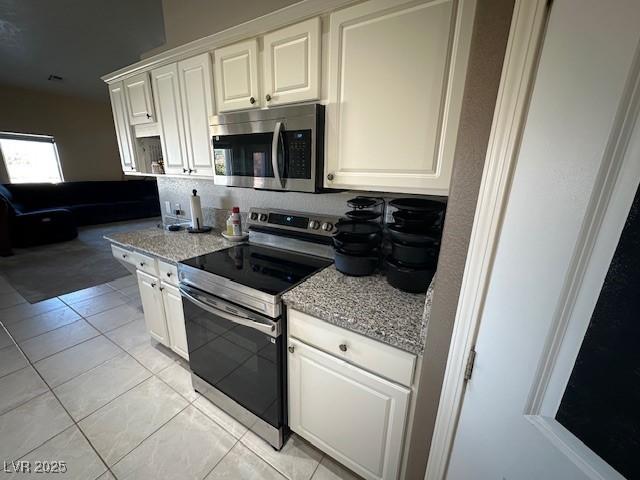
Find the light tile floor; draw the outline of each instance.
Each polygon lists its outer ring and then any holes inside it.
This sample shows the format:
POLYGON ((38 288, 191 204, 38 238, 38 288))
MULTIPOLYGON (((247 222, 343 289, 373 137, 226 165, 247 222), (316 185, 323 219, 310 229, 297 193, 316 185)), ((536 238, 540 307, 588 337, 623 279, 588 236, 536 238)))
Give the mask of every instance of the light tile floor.
POLYGON ((186 362, 164 347, 154 343, 147 334, 135 277, 129 276, 108 283, 33 304, 28 303, 0 276, 0 462, 6 462, 0 479, 54 478, 59 479, 178 479, 354 480, 359 478, 294 434, 279 452, 193 390, 186 362), (66 461, 66 474, 10 473, 12 462, 31 461, 32 468, 36 461, 66 461))

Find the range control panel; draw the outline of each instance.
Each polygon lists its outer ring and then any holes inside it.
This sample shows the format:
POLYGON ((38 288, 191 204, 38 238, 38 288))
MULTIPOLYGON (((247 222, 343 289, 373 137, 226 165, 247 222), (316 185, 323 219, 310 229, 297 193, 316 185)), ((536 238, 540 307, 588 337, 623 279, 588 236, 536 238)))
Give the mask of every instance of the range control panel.
POLYGON ((341 217, 282 210, 275 210, 252 208, 249 213, 247 221, 248 226, 265 227, 284 230, 302 232, 322 236, 331 236, 337 231, 335 226, 341 217))

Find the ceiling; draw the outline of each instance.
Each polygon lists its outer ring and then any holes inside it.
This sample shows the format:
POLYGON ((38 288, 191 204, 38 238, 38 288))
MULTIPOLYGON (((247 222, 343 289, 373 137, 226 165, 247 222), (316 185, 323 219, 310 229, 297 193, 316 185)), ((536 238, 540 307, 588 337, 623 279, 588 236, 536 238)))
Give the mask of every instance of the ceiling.
POLYGON ((165 36, 161 0, 0 0, 0 84, 5 84, 103 100, 108 98, 106 85, 100 80, 100 76, 140 60, 140 54, 164 44, 165 36), (62 81, 48 81, 49 74, 63 77, 62 81))

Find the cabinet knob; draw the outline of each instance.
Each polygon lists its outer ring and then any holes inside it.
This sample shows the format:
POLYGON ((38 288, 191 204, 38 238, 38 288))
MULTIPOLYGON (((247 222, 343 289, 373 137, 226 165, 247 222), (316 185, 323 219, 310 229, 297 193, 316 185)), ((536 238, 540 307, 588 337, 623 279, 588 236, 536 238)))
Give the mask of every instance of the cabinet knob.
POLYGON ((266 101, 269 101, 273 98, 268 94, 267 93, 265 97, 266 101))
POLYGON ((140 264, 138 264, 142 267, 146 264, 144 262, 140 262, 140 264))
POLYGON ((164 287, 159 287, 159 290, 162 291, 164 290, 164 287))
POLYGON ((166 273, 167 277, 171 277, 171 272, 168 272, 166 273))
POLYGON ((292 345, 288 347, 288 351, 291 353, 295 353, 294 352, 295 349, 293 345, 292 345))
POLYGON ((255 104, 256 101, 254 97, 252 97, 254 96, 250 97, 249 101, 251 104, 255 104))
POLYGON ((183 168, 183 173, 187 173, 189 170, 187 168, 183 168))
POLYGON ((194 172, 195 172, 195 170, 189 169, 188 170, 188 171, 190 174, 194 172))
POLYGON ((154 282, 155 283, 151 283, 151 287, 154 288, 156 287, 156 283, 154 282))
POLYGON ((127 255, 126 254, 122 254, 122 258, 127 258, 127 255))
POLYGON ((345 344, 341 344, 340 343, 339 348, 342 352, 346 352, 347 350, 347 345, 345 344))
POLYGON ((330 181, 334 180, 334 175, 333 173, 329 173, 327 176, 327 179, 330 181))
POLYGON ((151 119, 151 115, 147 113, 146 115, 147 119, 151 119))

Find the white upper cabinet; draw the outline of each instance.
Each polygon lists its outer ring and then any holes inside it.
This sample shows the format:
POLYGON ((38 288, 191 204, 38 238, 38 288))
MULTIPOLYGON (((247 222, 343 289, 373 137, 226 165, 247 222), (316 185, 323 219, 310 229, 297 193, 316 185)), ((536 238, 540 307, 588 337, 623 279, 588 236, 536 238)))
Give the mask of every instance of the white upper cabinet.
POLYGON ((135 171, 135 160, 132 139, 132 135, 127 114, 125 94, 123 82, 117 82, 109 85, 109 91, 119 152, 123 171, 135 171))
POLYGON ((327 113, 327 153, 325 163, 325 187, 445 195, 448 191, 468 55, 475 0, 460 0, 455 10, 453 0, 400 2, 396 0, 371 0, 333 13, 330 18, 329 91, 327 113), (458 19, 451 19, 457 10, 458 19))
POLYGON ((257 39, 252 39, 214 50, 215 64, 215 77, 217 110, 221 112, 244 109, 255 108, 259 106, 258 67, 258 52, 257 39))
POLYGON ((295 25, 264 35, 264 62, 263 77, 264 105, 272 106, 295 102, 315 100, 320 98, 320 59, 321 41, 320 18, 317 17, 295 25))
POLYGON ((148 72, 145 72, 131 77, 124 80, 124 87, 126 91, 127 108, 129 123, 133 125, 155 122, 152 92, 148 72))
POLYGON ((178 68, 176 63, 152 70, 151 74, 156 112, 159 125, 165 172, 172 174, 188 173, 189 169, 186 152, 184 131, 183 112, 179 84, 178 68))
POLYGON ((213 163, 209 129, 209 116, 214 114, 211 59, 209 54, 205 53, 189 59, 178 62, 178 69, 184 127, 184 136, 187 160, 189 167, 189 173, 196 175, 213 175, 213 163))

